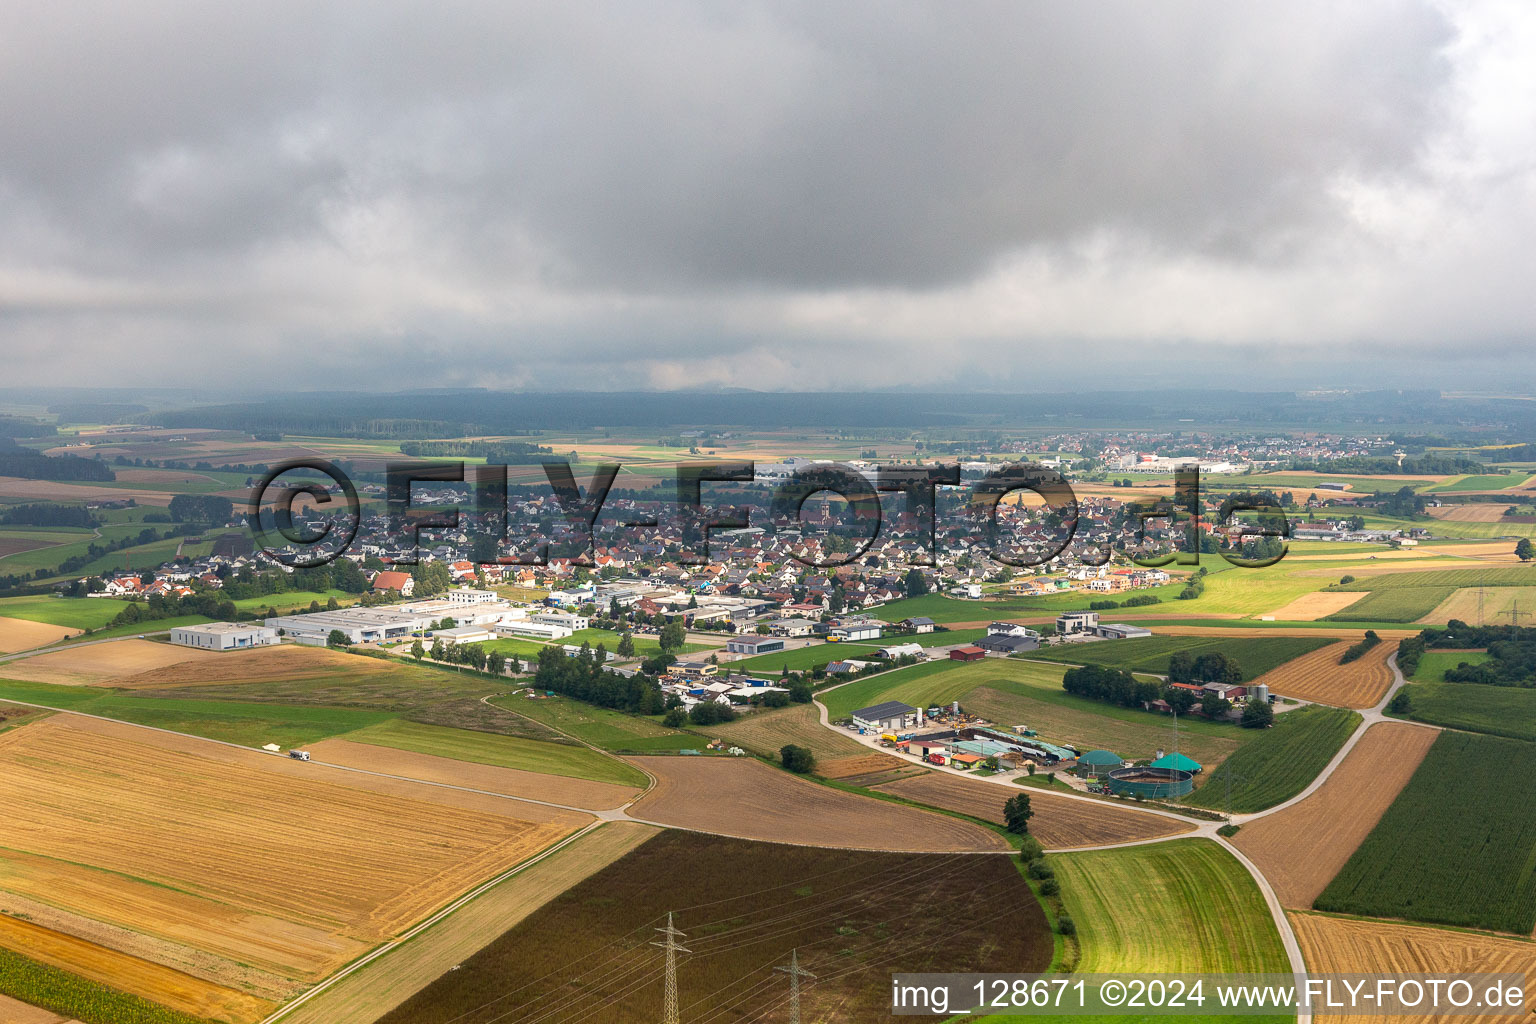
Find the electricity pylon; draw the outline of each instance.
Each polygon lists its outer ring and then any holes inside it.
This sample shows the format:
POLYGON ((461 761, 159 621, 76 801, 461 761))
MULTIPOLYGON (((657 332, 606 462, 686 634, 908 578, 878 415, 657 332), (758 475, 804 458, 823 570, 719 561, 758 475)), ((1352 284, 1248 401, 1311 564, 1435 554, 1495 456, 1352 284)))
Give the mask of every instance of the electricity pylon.
POLYGON ((789 965, 776 967, 775 970, 787 973, 790 977, 791 986, 790 1017, 790 1024, 801 1024, 800 1005, 800 978, 804 977, 811 980, 815 980, 815 975, 798 967, 797 948, 792 953, 789 965))
POLYGON ((664 942, 651 942, 666 951, 665 966, 664 1008, 662 1024, 680 1024, 676 970, 676 953, 691 953, 676 942, 686 935, 673 927, 673 913, 668 912, 667 927, 654 929, 667 937, 664 942))

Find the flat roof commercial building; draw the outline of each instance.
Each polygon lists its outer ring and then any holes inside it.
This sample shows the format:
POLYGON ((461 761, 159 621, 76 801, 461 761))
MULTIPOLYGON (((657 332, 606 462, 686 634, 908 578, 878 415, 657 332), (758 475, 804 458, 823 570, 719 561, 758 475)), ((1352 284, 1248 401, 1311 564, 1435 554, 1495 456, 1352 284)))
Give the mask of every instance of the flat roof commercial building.
POLYGON ((269 627, 226 622, 213 622, 192 626, 173 627, 170 632, 171 642, 178 645, 202 649, 222 651, 277 644, 279 639, 276 630, 269 627))

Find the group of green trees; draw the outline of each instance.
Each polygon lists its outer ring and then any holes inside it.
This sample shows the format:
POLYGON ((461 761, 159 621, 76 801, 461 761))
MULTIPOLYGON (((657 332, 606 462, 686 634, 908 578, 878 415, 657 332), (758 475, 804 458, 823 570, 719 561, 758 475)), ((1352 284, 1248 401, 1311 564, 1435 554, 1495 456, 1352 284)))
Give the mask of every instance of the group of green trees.
MULTIPOLYGON (((1170 661, 1170 676, 1167 684, 1154 679, 1139 679, 1125 670, 1092 665, 1071 668, 1063 676, 1063 689, 1073 695, 1126 708, 1144 708, 1154 700, 1163 700, 1177 713, 1184 714, 1198 707, 1201 713, 1213 719, 1225 715, 1232 707, 1231 702, 1213 692, 1199 694, 1172 683, 1201 684, 1208 682, 1238 683, 1242 678, 1242 669, 1227 656, 1214 651, 1191 660, 1186 652, 1178 652, 1170 661), (1177 668, 1180 678, 1174 679, 1174 661, 1182 656, 1177 668)), ((1273 723, 1273 710, 1266 702, 1248 701, 1241 723, 1248 727, 1262 727, 1273 723)))
POLYGON ((643 715, 660 714, 666 709, 661 689, 655 679, 641 672, 628 677, 608 671, 591 646, 584 643, 577 656, 567 656, 561 647, 549 646, 540 652, 534 676, 535 687, 604 707, 643 715))
POLYGON ((1339 664, 1346 664, 1359 659, 1381 642, 1379 635, 1373 630, 1368 629, 1361 640, 1351 645, 1342 653, 1339 664))

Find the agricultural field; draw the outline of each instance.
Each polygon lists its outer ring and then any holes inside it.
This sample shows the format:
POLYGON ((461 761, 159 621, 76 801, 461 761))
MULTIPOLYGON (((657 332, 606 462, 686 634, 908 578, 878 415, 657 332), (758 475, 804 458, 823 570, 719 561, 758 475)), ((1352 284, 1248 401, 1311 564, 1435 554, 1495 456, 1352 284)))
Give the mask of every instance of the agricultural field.
POLYGON ((1406 717, 1419 722, 1509 738, 1536 741, 1536 689, 1468 683, 1416 682, 1405 688, 1412 708, 1406 717))
POLYGON ((110 621, 127 606, 128 602, 112 598, 73 598, 46 596, 0 598, 0 617, 17 618, 67 627, 78 630, 99 628, 110 621))
POLYGON ((1284 907, 1308 909, 1371 831, 1411 777, 1438 734, 1435 730, 1401 723, 1378 723, 1368 729, 1336 770, 1312 795, 1288 808, 1244 824, 1232 842, 1260 867, 1284 907))
POLYGON ((1009 847, 999 834, 953 817, 862 796, 800 779, 750 758, 655 756, 628 759, 657 779, 657 785, 628 810, 632 817, 658 824, 716 832, 747 839, 871 850, 900 849, 921 852, 998 851, 1009 847))
POLYGON ((274 714, 288 714, 281 706, 390 712, 410 721, 567 743, 566 738, 550 727, 481 700, 513 684, 454 669, 295 645, 283 645, 250 651, 221 653, 194 673, 175 666, 156 673, 120 679, 117 685, 134 687, 132 694, 149 699, 194 699, 275 705, 274 714))
POLYGON ((1082 954, 1076 970, 1083 972, 1290 972, 1290 966, 1275 925, 1257 885, 1242 864, 1218 843, 1203 839, 1178 839, 1163 843, 1117 850, 1064 853, 1050 857, 1062 886, 1064 901, 1077 927, 1082 954))
POLYGON ((406 721, 396 719, 370 726, 345 735, 347 743, 368 744, 470 763, 638 788, 644 788, 647 780, 644 775, 617 758, 581 745, 548 742, 475 730, 457 729, 406 721))
POLYGON ((71 716, 56 716, 0 735, 0 798, 9 809, 0 896, 8 915, 0 920, 0 945, 60 962, 89 980, 154 1000, 171 999, 160 973, 169 968, 187 990, 172 1008, 238 1022, 256 1020, 281 1001, 468 888, 559 839, 581 818, 514 801, 472 798, 417 785, 354 777, 320 767, 71 716))
MULTIPOLYGON (((1536 945, 1528 940, 1377 921, 1343 919, 1315 913, 1293 913, 1288 916, 1311 973, 1424 974, 1443 976, 1469 971, 1526 975, 1536 957, 1536 945)), ((1424 1015, 1330 1014, 1327 1019, 1338 1024, 1420 1024, 1427 1019, 1424 1015)), ((1512 1018, 1509 1011, 1498 1013, 1458 1015, 1456 1019, 1467 1024, 1507 1024, 1512 1018)))
POLYGON ((523 716, 551 729, 606 750, 629 752, 659 752, 693 748, 701 745, 698 736, 685 731, 667 728, 656 720, 599 707, 561 696, 530 697, 527 691, 493 698, 492 703, 517 715, 523 716))
POLYGON ((658 951, 649 944, 670 913, 692 954, 677 971, 682 1019, 695 1022, 713 1014, 724 1020, 781 1019, 788 991, 783 974, 773 971, 796 949, 800 966, 818 976, 801 994, 805 1021, 870 1021, 888 1014, 890 971, 1041 971, 1052 959, 1053 939, 1043 914, 1011 858, 871 853, 758 843, 667 831, 559 896, 381 1020, 380 1024, 432 1024, 485 1019, 473 1012, 492 1001, 505 1020, 600 1020, 607 1024, 653 1024, 661 1015, 662 985, 658 951), (999 906, 1010 908, 1008 928, 993 926, 999 906))
POLYGON ((79 712, 255 748, 272 742, 284 747, 298 747, 314 741, 382 723, 394 717, 389 713, 346 708, 300 706, 170 697, 153 698, 84 686, 61 686, 0 678, 0 699, 79 712))
POLYGON ((1321 591, 1303 595, 1268 613, 1278 622, 1311 622, 1342 612, 1363 598, 1361 594, 1329 591, 1321 591))
POLYGON ((48 645, 78 634, 81 630, 46 623, 16 618, 0 617, 0 654, 24 651, 48 645))
POLYGON ((1392 685, 1395 678, 1387 661, 1396 650, 1397 643, 1383 640, 1353 662, 1341 664, 1339 660, 1352 643, 1348 642, 1333 643, 1252 679, 1253 684, 1266 684, 1272 692, 1283 696, 1350 708, 1369 708, 1376 705, 1392 685))
POLYGON ((657 834, 656 828, 628 822, 610 822, 582 835, 530 864, 409 942, 394 949, 284 1017, 284 1024, 370 1024, 457 967, 494 940, 567 890, 614 863, 657 834))
MULTIPOLYGON (((1455 592, 1454 588, 1445 586, 1423 586, 1419 587, 1395 587, 1372 590, 1359 600, 1350 604, 1344 610, 1321 617, 1324 621, 1414 623, 1421 620, 1455 592)), ((1390 576, 1372 577, 1372 583, 1395 578, 1390 576)))
POLYGON ((1313 782, 1342 747, 1361 721, 1360 715, 1346 710, 1312 705, 1277 714, 1273 728, 1257 731, 1257 736, 1239 748, 1213 772, 1208 772, 1202 785, 1183 801, 1191 805, 1227 811, 1245 813, 1267 809, 1297 795, 1313 782))
POLYGON ((1536 586, 1536 565, 1529 566, 1521 565, 1466 569, 1447 569, 1389 573, 1360 579, 1349 584, 1335 585, 1333 589, 1340 591, 1369 591, 1376 592, 1392 589, 1454 588, 1475 587, 1536 586))
MULTIPOLYGON (((1049 850, 1129 842, 1175 835, 1194 830, 1194 825, 1169 817, 1123 808, 1113 803, 1065 797, 1031 790, 1029 794, 1034 815, 1030 822, 1030 832, 1049 850)), ((1003 805, 1018 791, 1010 787, 958 777, 951 774, 931 771, 874 787, 879 791, 906 799, 1003 825, 1003 805)))
POLYGON ((723 739, 758 754, 776 758, 781 747, 787 744, 795 744, 809 748, 817 759, 818 767, 835 758, 866 755, 870 749, 850 736, 821 725, 814 705, 799 705, 780 709, 743 714, 732 722, 714 726, 698 727, 698 732, 723 739))
MULTIPOLYGON (((186 669, 177 678, 204 680, 224 674, 242 660, 242 655, 267 652, 216 652, 200 650, 153 641, 128 638, 105 643, 67 647, 7 664, 1 670, 7 678, 76 686, 100 686, 133 689, 146 684, 175 685, 163 681, 167 669, 186 663, 186 669)), ((299 649, 278 647, 266 649, 276 653, 299 649)), ((294 665, 298 659, 282 658, 285 663, 294 665)))
POLYGON ((1244 669, 1244 679, 1254 679, 1327 644, 1327 639, 1307 637, 1264 637, 1217 638, 1186 636, 1155 636, 1126 640, 1110 640, 1055 646, 1027 653, 1024 658, 1075 664, 1090 664, 1136 672, 1166 675, 1170 658, 1177 653, 1187 653, 1193 657, 1210 652, 1222 653, 1233 659, 1244 669))
POLYGON ((1316 902, 1317 909, 1370 916, 1389 917, 1530 935, 1536 924, 1536 878, 1530 866, 1536 857, 1536 814, 1532 814, 1530 779, 1536 775, 1536 744, 1502 738, 1447 732, 1438 737, 1403 791, 1316 902))
POLYGON ((1478 475, 1467 475, 1454 478, 1427 488, 1425 493, 1456 493, 1488 491, 1500 491, 1517 489, 1530 481, 1530 474, 1525 472, 1515 472, 1478 475))
POLYGON ((1528 624, 1536 610, 1536 586, 1503 586, 1484 589, 1476 588, 1465 588, 1454 591, 1418 621, 1425 624, 1444 625, 1454 618, 1475 625, 1484 624, 1507 623, 1517 617, 1522 624, 1528 624))

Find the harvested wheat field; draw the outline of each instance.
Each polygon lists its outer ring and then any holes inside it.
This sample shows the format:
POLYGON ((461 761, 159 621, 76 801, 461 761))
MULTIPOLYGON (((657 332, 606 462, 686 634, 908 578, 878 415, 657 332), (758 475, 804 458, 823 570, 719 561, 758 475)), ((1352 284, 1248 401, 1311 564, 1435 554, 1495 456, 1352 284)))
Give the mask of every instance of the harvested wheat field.
MULTIPOLYGON (((68 715, 61 715, 0 735, 0 803, 8 809, 0 835, 0 906, 26 909, 33 923, 111 948, 130 946, 134 955, 218 985, 237 986, 263 999, 282 1000, 470 888, 560 839, 580 817, 495 797, 476 798, 500 810, 472 809, 453 791, 357 776, 353 785, 343 771, 68 715)), ((125 991, 159 999, 139 974, 127 970, 102 980, 125 991)))
POLYGON ((1313 621, 1342 610, 1362 599, 1366 594, 1354 592, 1315 592, 1297 598, 1269 613, 1278 621, 1313 621))
POLYGON ((406 776, 410 778, 593 810, 621 808, 640 793, 639 789, 621 785, 476 763, 389 747, 331 738, 306 747, 316 760, 365 770, 406 776))
POLYGON ((1416 621, 1421 624, 1446 625, 1452 618, 1471 623, 1506 623, 1518 618, 1524 623, 1532 609, 1536 609, 1536 587, 1491 587, 1481 591, 1475 588, 1463 588, 1454 591, 1430 612, 1416 621))
POLYGON ((1287 662, 1256 678, 1252 684, 1267 684, 1272 692, 1290 697, 1354 709, 1374 707, 1395 681, 1387 660, 1396 650, 1396 643, 1384 640, 1355 661, 1340 665, 1339 659, 1351 644, 1343 642, 1327 646, 1287 662))
POLYGON ((567 890, 616 861, 659 833, 655 828, 630 822, 611 822, 581 836, 486 892, 413 940, 394 949, 364 969, 350 975, 285 1017, 284 1024, 372 1024, 567 890))
MULTIPOLYGON (((1292 913, 1288 915, 1311 973, 1426 974, 1441 976, 1466 973, 1493 973, 1526 974, 1536 962, 1536 943, 1517 939, 1370 920, 1336 918, 1314 913, 1292 913)), ((1343 1024, 1418 1024, 1430 1018, 1423 1015, 1328 1015, 1326 1020, 1343 1024)), ((1468 1024, 1493 1024, 1517 1019, 1507 1011, 1503 1014, 1459 1015, 1451 1019, 1468 1024)), ((1536 998, 1528 996, 1527 1008, 1536 1007, 1536 998)))
POLYGON ((1439 733, 1436 729, 1396 722, 1372 724, 1321 788, 1290 808, 1245 823, 1232 841, 1261 868, 1284 907, 1308 909, 1361 843, 1411 777, 1439 733))
POLYGON ((1425 510, 1434 518, 1452 522, 1465 522, 1486 523, 1501 522, 1504 518, 1503 514, 1508 505, 1492 502, 1484 502, 1439 506, 1425 510))
MULTIPOLYGON (((30 650, 80 634, 83 630, 45 623, 8 617, 0 617, 0 654, 30 650)), ((5 674, 14 678, 14 670, 20 666, 20 661, 6 665, 5 674)))
POLYGON ((740 838, 800 845, 897 852, 958 852, 1005 851, 1010 848, 1000 835, 960 819, 868 798, 798 779, 751 759, 652 756, 626 758, 657 778, 657 785, 627 812, 633 817, 655 823, 740 838))
POLYGON ((79 1022, 52 1012, 16 1000, 4 995, 0 995, 0 1024, 79 1024, 79 1022))
POLYGON ((167 669, 185 664, 189 672, 195 672, 202 666, 212 666, 221 661, 237 661, 240 654, 205 651, 131 637, 110 642, 71 647, 10 663, 4 667, 3 673, 7 678, 76 686, 118 686, 136 677, 163 678, 167 669))
POLYGON ((929 771, 922 776, 901 780, 878 787, 883 792, 1002 824, 1004 803, 1017 792, 1028 793, 1034 813, 1029 830, 1048 850, 1133 842, 1195 831, 1196 825, 1171 818, 1122 808, 1104 802, 1074 799, 1033 789, 1012 789, 988 783, 972 782, 949 774, 929 771))
POLYGON ((172 1009, 201 1018, 235 1022, 260 1020, 277 1008, 277 1004, 190 975, 21 920, 0 915, 0 946, 22 952, 31 959, 113 987, 124 988, 121 979, 132 976, 136 985, 129 991, 172 1009))
POLYGON ((410 666, 298 644, 283 644, 252 649, 226 652, 194 652, 209 654, 207 658, 174 662, 163 668, 150 668, 137 673, 121 672, 111 679, 110 685, 130 689, 156 689, 207 685, 313 681, 331 683, 350 678, 404 676, 420 670, 410 666))

